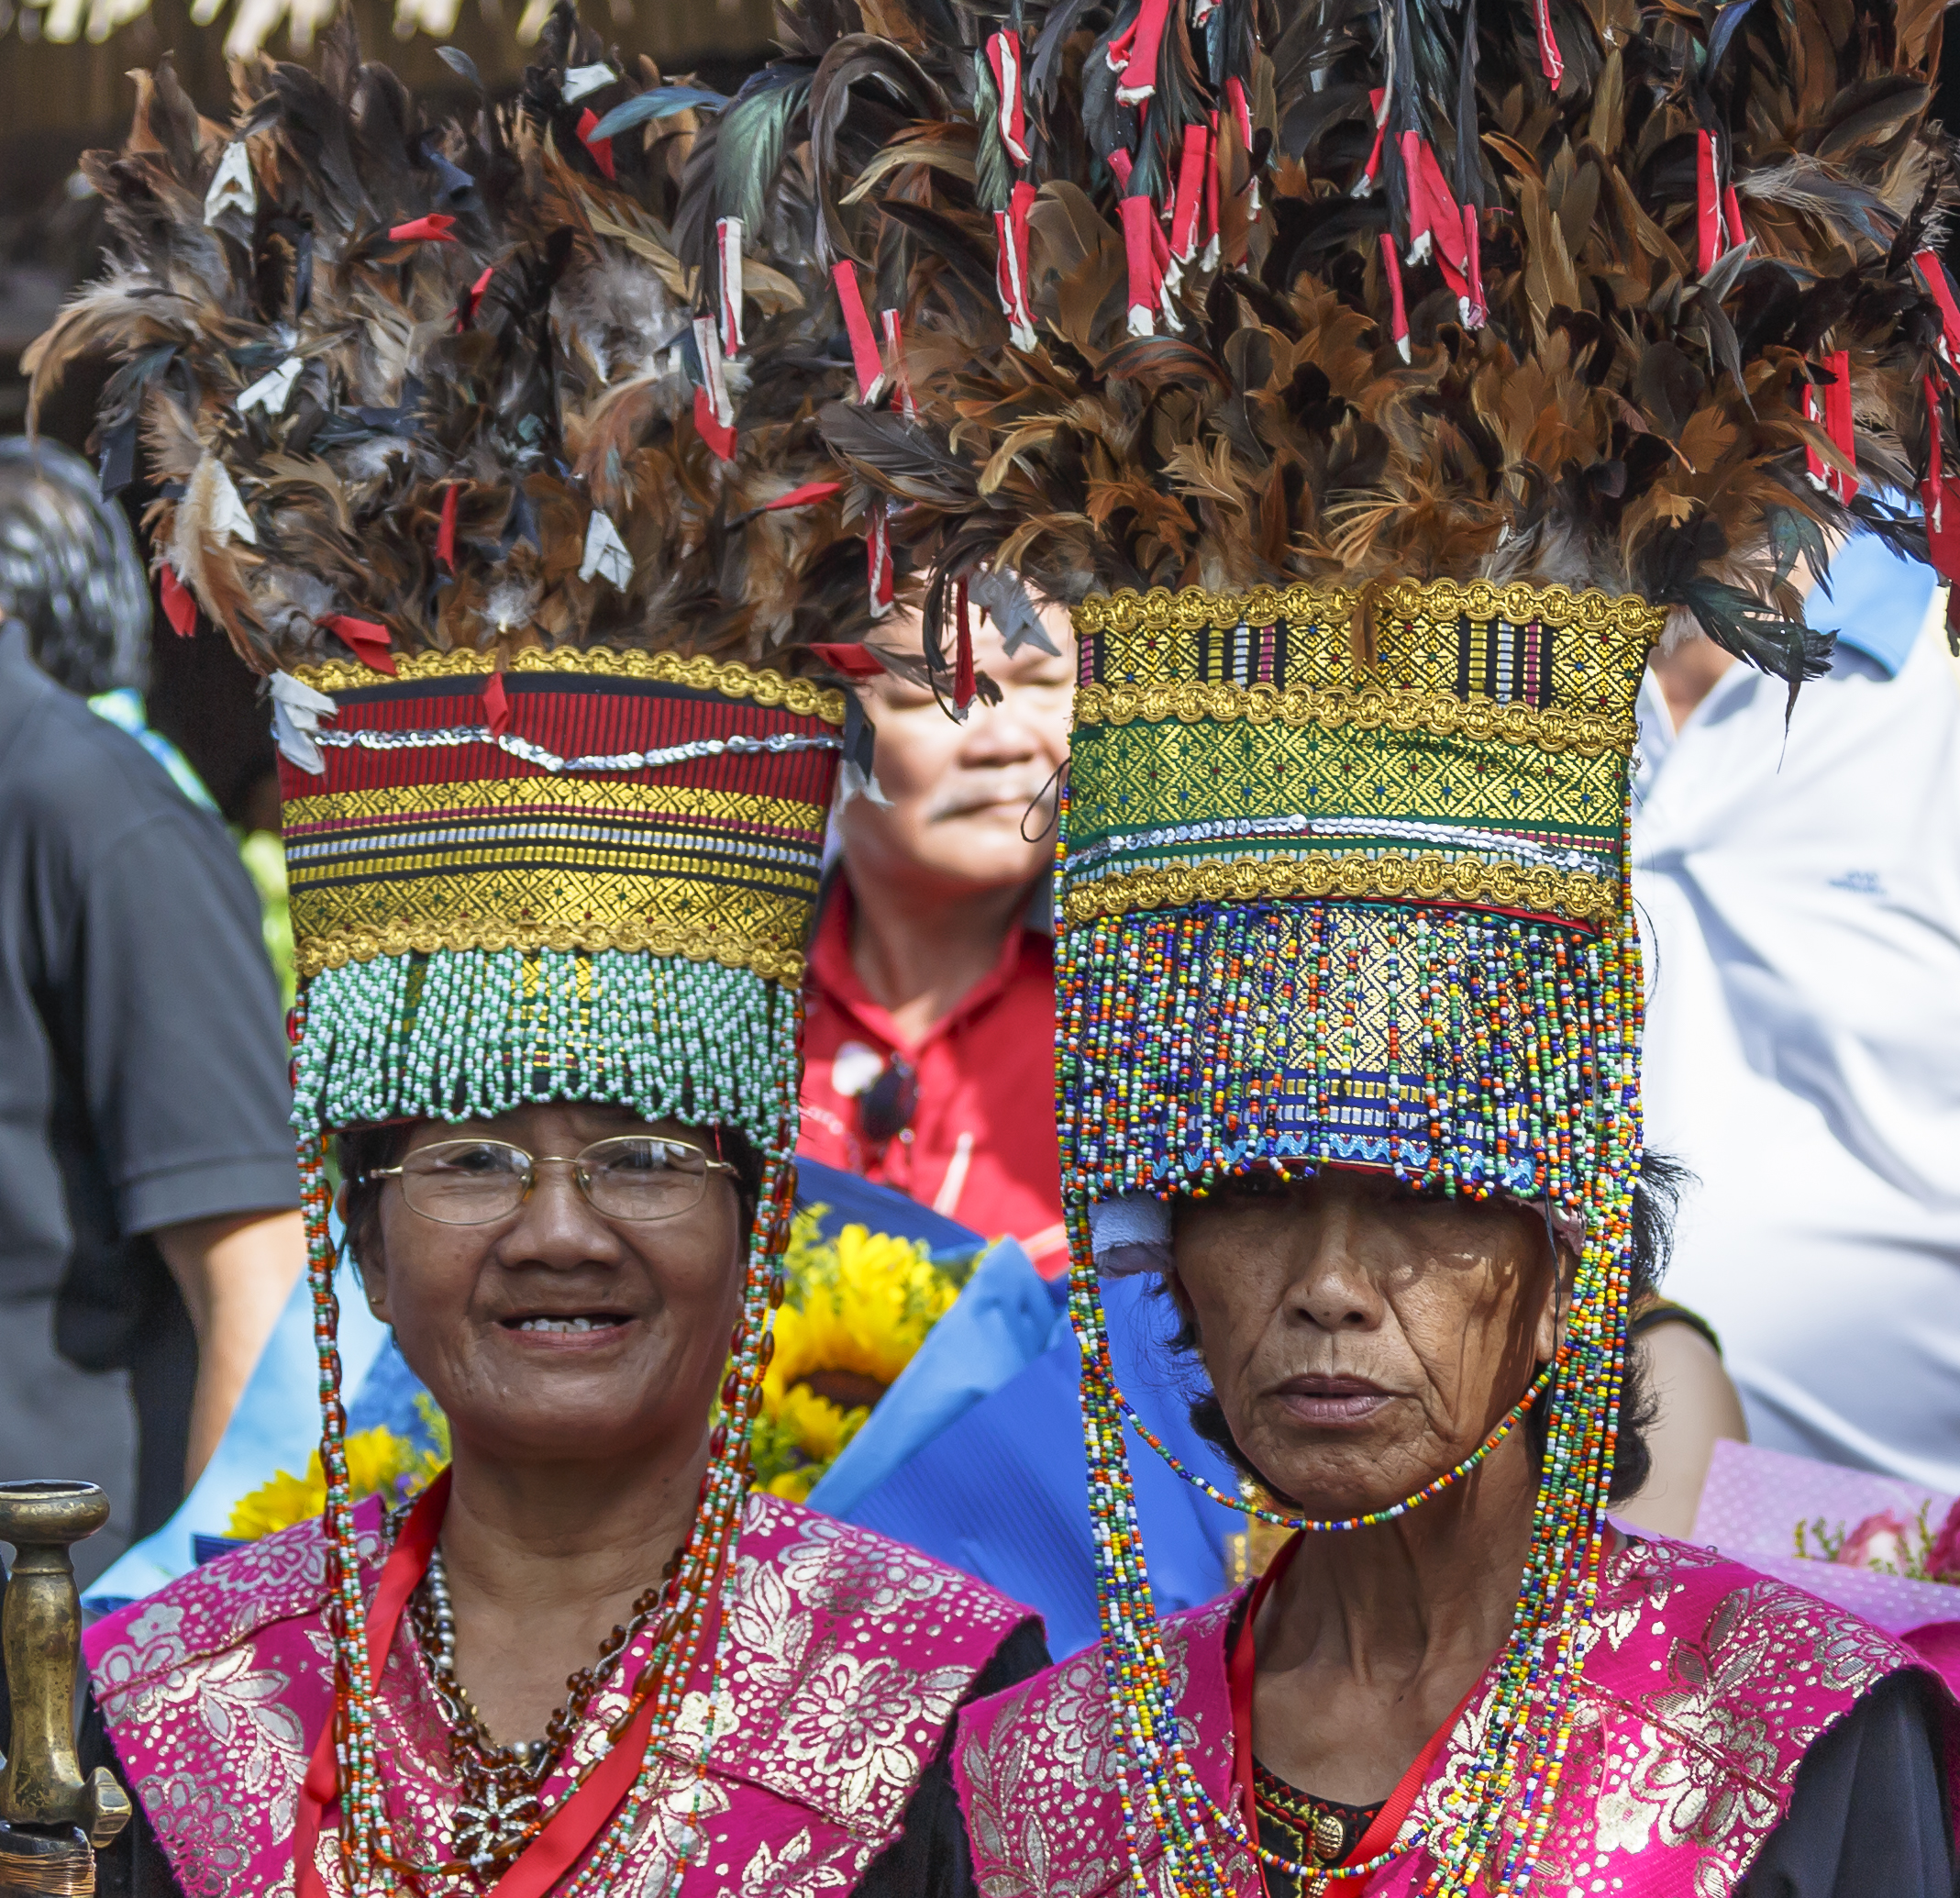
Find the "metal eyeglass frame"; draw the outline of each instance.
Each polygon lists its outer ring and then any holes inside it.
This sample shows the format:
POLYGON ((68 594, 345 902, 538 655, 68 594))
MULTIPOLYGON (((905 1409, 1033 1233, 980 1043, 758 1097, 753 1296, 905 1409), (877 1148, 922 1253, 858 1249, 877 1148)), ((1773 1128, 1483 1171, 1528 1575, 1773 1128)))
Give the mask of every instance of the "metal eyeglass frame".
MULTIPOLYGON (((699 1155, 703 1164, 703 1175, 716 1171, 736 1177, 739 1169, 692 1141, 659 1135, 619 1135, 592 1142, 576 1156, 534 1155, 514 1142, 487 1137, 432 1143, 416 1152, 426 1154, 447 1148, 495 1147, 524 1157, 526 1166, 523 1191, 515 1205, 486 1219, 464 1221, 441 1218, 407 1201, 410 1211, 435 1223, 465 1227, 488 1226, 515 1215, 528 1200, 537 1184, 538 1168, 545 1164, 564 1164, 573 1169, 573 1180, 589 1207, 601 1217, 633 1224, 650 1224, 682 1215, 702 1203, 700 1198, 672 1212, 642 1216, 612 1214, 598 1206, 592 1197, 585 1158, 597 1149, 623 1140, 648 1140, 699 1155)), ((404 1202, 407 1194, 405 1179, 408 1170, 405 1160, 393 1166, 369 1170, 360 1176, 362 1182, 393 1179, 404 1180, 404 1202)))

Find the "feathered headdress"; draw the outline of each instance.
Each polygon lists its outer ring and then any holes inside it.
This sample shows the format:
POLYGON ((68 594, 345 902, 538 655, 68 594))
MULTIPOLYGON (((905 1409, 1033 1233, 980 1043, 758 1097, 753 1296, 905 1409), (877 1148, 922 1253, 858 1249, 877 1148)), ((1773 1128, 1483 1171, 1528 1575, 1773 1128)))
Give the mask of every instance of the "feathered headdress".
POLYGON ((830 117, 877 138, 880 111, 911 113, 869 160, 838 144, 830 216, 909 297, 904 366, 920 414, 840 412, 825 425, 843 456, 912 506, 908 532, 947 573, 1013 567, 1063 600, 1113 589, 1442 578, 1601 588, 1689 613, 1723 647, 1796 683, 1823 661, 1797 609, 1796 567, 1821 568, 1830 533, 1863 527, 1923 556, 1924 532, 1896 504, 1921 483, 1960 324, 1937 250, 1954 184, 1946 138, 1925 119, 1939 38, 1934 5, 1783 9, 1482 5, 1253 5, 1250 0, 1130 0, 1112 11, 1071 1, 1018 7, 968 50, 925 6, 883 22, 918 70, 866 88, 850 24, 813 6, 791 28, 823 54, 814 86, 853 81, 880 105, 830 117))
POLYGON ((476 1842, 467 1864, 405 1865, 388 1812, 344 1453, 325 1144, 329 1129, 409 1118, 491 1117, 525 1101, 601 1100, 749 1136, 765 1160, 744 1301, 700 1509, 619 1742, 635 1762, 568 1892, 608 1891, 657 1784, 638 1762, 699 1752, 675 1727, 735 1546, 793 1176, 803 956, 838 768, 869 763, 842 674, 878 667, 865 642, 895 592, 884 505, 839 477, 816 426, 823 405, 865 396, 859 286, 821 267, 812 174, 778 126, 759 163, 738 162, 748 114, 704 90, 622 72, 561 6, 518 99, 464 126, 426 124, 401 83, 336 28, 316 76, 294 65, 243 64, 228 124, 201 118, 165 65, 145 76, 125 149, 87 161, 117 231, 117 256, 34 350, 37 394, 84 352, 114 359, 96 441, 112 490, 144 465, 160 494, 148 518, 167 613, 182 633, 205 612, 271 685, 302 991, 295 1015, 295 1105, 321 1354, 338 1704, 306 1781, 296 1826, 299 1892, 318 1892, 315 1844, 335 1800, 350 1898, 417 1878, 499 1872, 584 1800, 476 1842))
POLYGON ((697 250, 715 141, 698 123, 718 94, 619 74, 561 9, 515 108, 482 110, 473 128, 426 125, 392 72, 360 61, 347 25, 329 33, 319 75, 294 65, 241 65, 231 127, 200 118, 165 64, 140 78, 135 126, 126 149, 83 161, 106 203, 122 252, 104 278, 72 303, 29 358, 39 389, 92 351, 116 358, 97 435, 106 488, 130 481, 138 448, 162 495, 149 519, 167 608, 183 631, 199 605, 261 673, 344 659, 625 644, 802 672, 823 672, 873 624, 860 522, 848 523, 813 418, 823 401, 853 392, 832 285, 797 239, 814 216, 808 194, 785 181, 760 218, 703 273, 697 250))
POLYGON ((1798 687, 1828 653, 1799 618, 1800 564, 1821 574, 1833 534, 1866 529, 1960 572, 1960 525, 1937 446, 1960 358, 1960 316, 1936 250, 1954 186, 1950 148, 1925 118, 1940 36, 1933 0, 1576 6, 1566 0, 1021 0, 972 28, 922 0, 808 0, 787 28, 799 54, 763 83, 802 88, 827 244, 872 266, 892 313, 891 402, 826 409, 823 431, 860 480, 892 498, 892 537, 928 567, 927 646, 957 681, 969 598, 1025 582, 1074 605, 1081 669, 1057 882, 1059 1124, 1105 1648, 1135 1884, 1187 1897, 1242 1887, 1258 1843, 1187 1759, 1135 1521, 1126 1438, 1152 1438, 1114 1383, 1097 1274, 1168 1262, 1168 1200, 1253 1170, 1378 1167, 1419 1191, 1532 1203, 1576 1258, 1560 1349, 1467 1460, 1399 1504, 1343 1522, 1261 1512, 1315 1533, 1367 1527, 1431 1502, 1534 1412, 1543 1432, 1532 1547, 1512 1632, 1478 1714, 1478 1757, 1408 1853, 1423 1892, 1523 1892, 1555 1838, 1583 1628, 1596 1592, 1624 1386, 1632 1201, 1640 1171, 1640 951, 1626 875, 1627 769, 1645 651, 1674 616, 1798 687))

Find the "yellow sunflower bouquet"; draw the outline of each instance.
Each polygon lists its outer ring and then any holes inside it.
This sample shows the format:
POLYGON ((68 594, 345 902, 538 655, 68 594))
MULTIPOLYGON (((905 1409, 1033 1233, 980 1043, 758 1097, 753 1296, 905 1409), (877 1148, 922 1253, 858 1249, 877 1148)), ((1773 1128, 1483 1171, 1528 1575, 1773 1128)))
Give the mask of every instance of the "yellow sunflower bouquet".
MULTIPOLYGON (((424 1447, 383 1426, 350 1434, 346 1440, 350 1489, 356 1503, 379 1493, 393 1504, 418 1493, 449 1461, 449 1449, 447 1420, 426 1393, 415 1401, 433 1442, 424 1447)), ((226 1533, 235 1540, 252 1540, 319 1515, 325 1507, 325 1481, 319 1454, 315 1452, 304 1475, 281 1470, 234 1504, 226 1533)))
POLYGON ((846 1226, 830 1240, 820 1230, 825 1206, 814 1206, 797 1214, 785 1257, 786 1297, 775 1321, 774 1352, 763 1382, 763 1408, 757 1419, 752 1466, 757 1485, 794 1501, 805 1500, 957 1297, 972 1261, 936 1262, 926 1243, 872 1232, 861 1225, 846 1226))

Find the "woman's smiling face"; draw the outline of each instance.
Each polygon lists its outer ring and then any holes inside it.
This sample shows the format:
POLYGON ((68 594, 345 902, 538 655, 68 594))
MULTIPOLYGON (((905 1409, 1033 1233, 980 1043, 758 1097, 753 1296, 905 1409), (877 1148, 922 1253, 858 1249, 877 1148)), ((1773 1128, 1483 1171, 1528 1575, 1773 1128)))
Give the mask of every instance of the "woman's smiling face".
POLYGON ((1550 1242, 1542 1217, 1511 1202, 1422 1198, 1385 1174, 1334 1169, 1290 1184, 1262 1173, 1176 1203, 1173 1296, 1196 1328, 1200 1352, 1236 1444, 1271 1486, 1315 1518, 1345 1517, 1394 1505, 1467 1458, 1522 1396, 1556 1346, 1559 1318, 1550 1242))
MULTIPOLYGON (((567 1166, 543 1166, 520 1207, 490 1225, 453 1226, 424 1216, 407 1204, 399 1177, 387 1179, 360 1253, 371 1309, 393 1328, 404 1356, 447 1415, 453 1436, 498 1461, 543 1463, 609 1460, 705 1431, 740 1308, 747 1232, 732 1175, 710 1170, 699 1203, 679 1215, 646 1222, 604 1217, 592 1208, 567 1166)), ((673 1122, 644 1123, 618 1107, 575 1104, 527 1106, 485 1121, 418 1123, 396 1157, 400 1162, 437 1143, 473 1138, 504 1141, 536 1155, 574 1156, 595 1141, 630 1133, 656 1133, 713 1149, 713 1138, 673 1122)))

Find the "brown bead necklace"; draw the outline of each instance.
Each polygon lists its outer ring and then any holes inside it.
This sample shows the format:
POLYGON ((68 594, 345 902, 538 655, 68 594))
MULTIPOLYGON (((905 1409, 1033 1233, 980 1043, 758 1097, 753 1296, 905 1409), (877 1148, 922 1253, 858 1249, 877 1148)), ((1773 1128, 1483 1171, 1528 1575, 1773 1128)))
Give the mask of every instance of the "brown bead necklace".
POLYGON ((410 1601, 412 1625, 450 1736, 452 1763, 458 1774, 460 1793, 451 1851, 486 1886, 528 1845, 543 1820, 540 1788, 568 1748, 597 1692, 607 1682, 620 1656, 666 1604, 680 1566, 680 1551, 669 1560, 660 1582, 639 1595, 626 1622, 611 1630, 593 1662, 569 1677, 565 1700, 550 1717, 543 1738, 504 1745, 493 1738, 455 1670, 455 1621, 440 1547, 432 1551, 424 1580, 410 1601))

